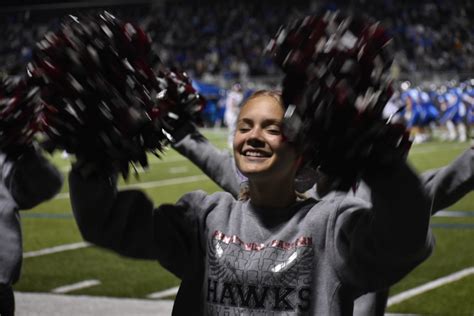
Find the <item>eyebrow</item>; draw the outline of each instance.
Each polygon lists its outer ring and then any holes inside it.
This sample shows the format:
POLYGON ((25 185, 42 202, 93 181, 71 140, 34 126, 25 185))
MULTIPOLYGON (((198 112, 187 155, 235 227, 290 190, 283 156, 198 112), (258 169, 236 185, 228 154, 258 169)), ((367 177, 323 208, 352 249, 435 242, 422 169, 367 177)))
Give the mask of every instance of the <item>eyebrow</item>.
MULTIPOLYGON (((262 125, 266 126, 269 125, 278 125, 278 126, 282 125, 282 120, 274 119, 265 119, 264 121, 263 119, 262 125)), ((254 122, 253 119, 249 118, 240 118, 237 123, 244 123, 251 124, 254 122)))

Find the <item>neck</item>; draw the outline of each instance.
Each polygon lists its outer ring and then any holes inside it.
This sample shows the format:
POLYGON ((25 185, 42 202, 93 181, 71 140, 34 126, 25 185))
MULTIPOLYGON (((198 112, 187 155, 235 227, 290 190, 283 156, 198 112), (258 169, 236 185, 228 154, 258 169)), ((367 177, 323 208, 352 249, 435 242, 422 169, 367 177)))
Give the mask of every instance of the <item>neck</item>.
POLYGON ((259 207, 272 208, 285 208, 293 204, 296 200, 296 195, 293 181, 290 181, 291 185, 288 186, 286 183, 281 183, 280 181, 276 181, 273 183, 261 183, 250 181, 249 183, 250 195, 251 203, 259 207))

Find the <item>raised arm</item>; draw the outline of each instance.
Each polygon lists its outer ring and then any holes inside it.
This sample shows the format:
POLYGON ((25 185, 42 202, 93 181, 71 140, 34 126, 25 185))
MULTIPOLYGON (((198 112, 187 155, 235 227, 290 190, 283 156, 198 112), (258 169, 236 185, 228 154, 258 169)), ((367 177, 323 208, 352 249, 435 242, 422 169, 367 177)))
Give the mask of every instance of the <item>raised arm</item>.
POLYGON ((60 190, 62 183, 62 178, 57 169, 32 147, 29 147, 10 155, 0 151, 0 271, 0 314, 14 315, 14 299, 12 285, 19 280, 23 252, 20 216, 18 210, 31 208, 46 200, 51 198, 60 190))
POLYGON ((432 214, 433 214, 455 203, 474 189, 474 149, 470 148, 466 150, 452 162, 446 166, 435 170, 431 170, 423 173, 421 177, 423 184, 432 204, 432 214))
MULTIPOLYGON (((442 209, 450 206, 458 201, 474 189, 474 149, 469 148, 449 164, 443 167, 423 172, 420 176, 421 183, 425 190, 428 198, 431 203, 431 213, 434 214, 442 209)), ((356 192, 356 196, 366 201, 370 201, 370 189, 365 183, 361 183, 356 192)))
POLYGON ((173 205, 163 205, 155 209, 152 202, 142 191, 136 190, 117 191, 117 175, 95 174, 84 178, 77 169, 73 168, 69 176, 69 182, 72 208, 79 229, 84 239, 99 246, 112 250, 124 256, 146 259, 158 259, 162 265, 181 278, 185 271, 186 259, 195 248, 192 244, 196 243, 198 239, 196 234, 197 228, 195 211, 190 205, 200 205, 200 201, 189 202, 194 199, 200 199, 202 195, 189 195, 173 205))
MULTIPOLYGON (((9 190, 5 185, 3 178, 0 182, 0 245, 0 296, 5 297, 5 293, 9 292, 13 293, 10 286, 18 280, 20 273, 20 267, 22 256, 22 248, 21 225, 17 204, 12 197, 9 190)), ((5 162, 0 162, 2 169, 2 177, 3 175, 5 162)), ((0 301, 0 314, 4 311, 2 308, 2 304, 0 301)), ((11 294, 11 298, 13 301, 13 294, 11 294)), ((0 158, 3 159, 4 155, 0 158)))
POLYGON ((233 157, 228 151, 218 149, 206 139, 196 130, 194 133, 189 134, 177 142, 173 144, 173 147, 182 155, 186 157, 198 167, 218 185, 224 190, 230 193, 235 197, 239 195, 240 183, 233 157))
POLYGON ((372 193, 371 202, 366 204, 367 210, 347 210, 349 203, 353 198, 349 197, 342 203, 341 210, 345 210, 337 221, 336 227, 341 226, 337 238, 337 252, 343 258, 345 264, 339 267, 339 271, 350 282, 354 282, 366 290, 375 290, 389 286, 396 282, 429 256, 433 246, 433 239, 429 230, 430 214, 430 204, 420 181, 417 176, 404 161, 388 169, 382 169, 374 170, 368 174, 364 178, 372 193))
POLYGON ((60 191, 63 181, 63 177, 54 165, 53 165, 37 150, 32 147, 27 149, 17 158, 13 159, 2 153, 0 153, 2 181, 14 200, 19 209, 30 209, 43 202, 54 197, 60 191))
POLYGON ((406 253, 414 253, 425 249, 429 229, 430 215, 429 201, 418 177, 415 173, 406 163, 403 162, 391 169, 382 170, 378 170, 366 176, 365 179, 372 191, 372 202, 374 210, 374 232, 377 237, 375 241, 390 251, 406 253))

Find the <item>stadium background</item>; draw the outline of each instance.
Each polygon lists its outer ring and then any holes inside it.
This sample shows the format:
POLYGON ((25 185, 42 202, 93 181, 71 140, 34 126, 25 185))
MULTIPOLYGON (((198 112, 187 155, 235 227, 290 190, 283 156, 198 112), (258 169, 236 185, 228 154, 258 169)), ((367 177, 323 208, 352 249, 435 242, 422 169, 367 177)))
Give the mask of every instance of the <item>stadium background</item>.
MULTIPOLYGON (((187 71, 208 102, 203 114, 203 133, 219 147, 226 148, 226 129, 222 121, 226 94, 235 82, 240 82, 246 93, 259 88, 277 86, 282 76, 263 53, 263 49, 280 24, 322 7, 332 9, 349 6, 369 14, 382 21, 394 35, 395 61, 392 72, 397 84, 408 81, 414 86, 445 86, 471 79, 474 73, 474 30, 472 20, 474 5, 473 1, 416 1, 374 0, 343 2, 261 0, 257 1, 236 0, 222 1, 140 1, 2 1, 0 9, 0 76, 20 74, 29 60, 35 43, 49 30, 56 29, 65 14, 81 14, 106 9, 121 19, 136 22, 150 34, 156 54, 168 65, 175 65, 187 71)), ((51 201, 22 214, 25 259, 21 281, 15 286, 15 291, 158 299, 173 299, 173 290, 180 282, 156 263, 127 259, 83 243, 71 214, 66 180, 62 193, 51 201), (82 283, 83 287, 71 288, 63 286, 82 283)), ((388 312, 430 315, 474 315, 474 242, 474 196, 470 194, 431 222, 438 240, 434 255, 392 289, 392 296, 463 271, 463 276, 452 282, 447 282, 390 306, 388 312)), ((172 202, 185 192, 199 188, 211 192, 219 189, 193 165, 170 149, 162 160, 151 157, 152 164, 150 170, 140 173, 138 179, 131 179, 122 186, 138 186, 144 189, 156 203, 172 202)), ((409 159, 419 171, 443 166, 471 145, 469 142, 444 142, 434 139, 429 142, 418 144, 412 149, 409 159)), ((66 175, 70 162, 58 153, 51 158, 66 175)))

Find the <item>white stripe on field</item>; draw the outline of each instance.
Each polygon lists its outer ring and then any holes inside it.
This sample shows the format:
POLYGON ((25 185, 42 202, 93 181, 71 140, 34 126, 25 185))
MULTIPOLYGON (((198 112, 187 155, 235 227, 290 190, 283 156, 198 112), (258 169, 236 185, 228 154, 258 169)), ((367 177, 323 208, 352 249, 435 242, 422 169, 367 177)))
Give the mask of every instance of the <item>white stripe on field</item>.
POLYGON ((401 293, 393 296, 388 299, 387 307, 397 304, 403 301, 411 298, 415 296, 447 284, 453 282, 457 281, 471 274, 474 274, 474 267, 470 267, 462 270, 455 273, 435 280, 427 283, 423 285, 401 293))
POLYGON ((171 174, 184 173, 188 171, 188 167, 184 166, 180 166, 182 167, 177 167, 169 168, 169 171, 171 174))
POLYGON ((23 258, 28 258, 51 254, 70 250, 74 250, 82 248, 89 247, 90 245, 89 243, 83 242, 80 242, 76 243, 66 244, 49 248, 47 248, 35 251, 26 252, 23 254, 23 258))
POLYGON ((76 283, 59 287, 52 290, 51 291, 52 293, 61 294, 67 293, 69 292, 94 286, 101 284, 101 282, 97 280, 87 280, 76 283))
MULTIPOLYGON (((157 159, 150 161, 149 160, 149 165, 160 164, 175 162, 180 161, 184 161, 188 159, 182 156, 172 156, 170 157, 166 157, 162 159, 157 159)), ((67 165, 60 168, 59 170, 63 172, 69 172, 71 169, 71 165, 67 165)))
MULTIPOLYGON (((192 176, 176 178, 148 182, 132 184, 128 185, 119 186, 119 189, 139 188, 143 189, 159 187, 178 184, 188 183, 201 181, 209 179, 204 175, 195 175, 197 176, 192 176)), ((54 199, 69 199, 69 193, 61 193, 56 195, 54 199)))
POLYGON ((139 188, 144 189, 164 186, 194 182, 206 180, 210 179, 205 175, 195 175, 197 176, 192 176, 162 180, 148 182, 132 184, 130 185, 119 186, 119 189, 135 188, 139 188))
POLYGON ((152 294, 147 295, 147 298, 154 299, 159 299, 175 295, 178 293, 179 287, 174 287, 163 291, 151 293, 152 294))
POLYGON ((470 217, 474 216, 474 212, 470 211, 440 211, 435 214, 434 215, 434 216, 439 217, 470 217))

